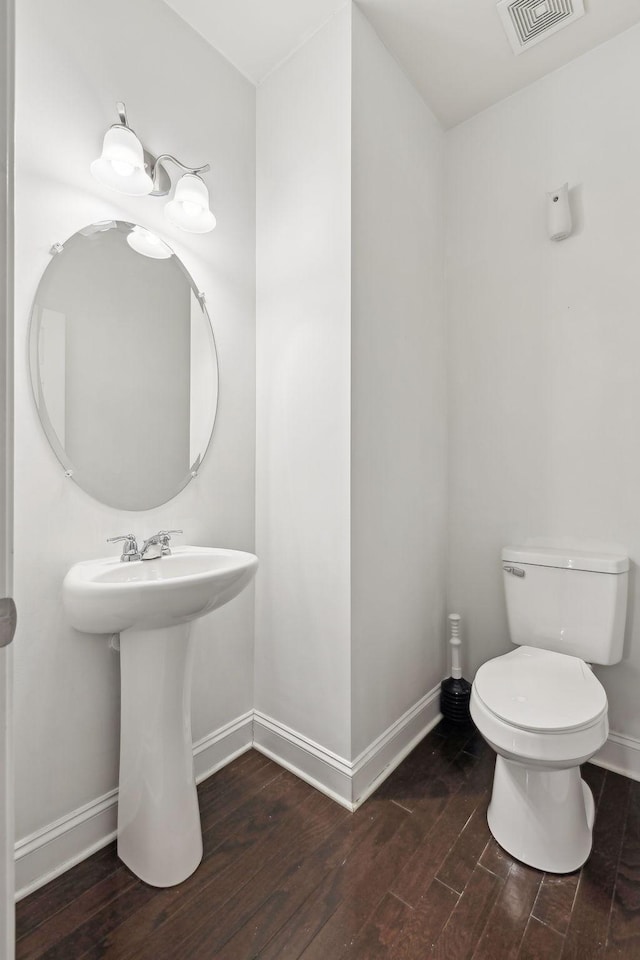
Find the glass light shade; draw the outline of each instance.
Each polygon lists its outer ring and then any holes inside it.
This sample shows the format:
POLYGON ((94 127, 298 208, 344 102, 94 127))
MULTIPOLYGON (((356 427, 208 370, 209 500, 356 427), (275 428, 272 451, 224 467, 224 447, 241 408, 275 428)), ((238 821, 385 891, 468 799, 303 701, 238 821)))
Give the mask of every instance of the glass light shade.
POLYGON ((94 177, 105 186, 130 196, 141 196, 149 194, 153 188, 152 179, 145 170, 143 148, 135 133, 129 128, 122 125, 114 125, 105 134, 101 157, 91 164, 91 171, 94 177))
POLYGON ((138 253, 150 258, 157 259, 169 259, 173 254, 169 246, 152 232, 136 224, 130 233, 127 234, 126 239, 129 246, 138 253))
POLYGON ((203 180, 197 174, 184 174, 177 183, 173 200, 167 203, 165 209, 165 215, 174 225, 188 232, 197 233, 205 233, 213 230, 217 220, 209 208, 209 196, 207 188, 203 180))

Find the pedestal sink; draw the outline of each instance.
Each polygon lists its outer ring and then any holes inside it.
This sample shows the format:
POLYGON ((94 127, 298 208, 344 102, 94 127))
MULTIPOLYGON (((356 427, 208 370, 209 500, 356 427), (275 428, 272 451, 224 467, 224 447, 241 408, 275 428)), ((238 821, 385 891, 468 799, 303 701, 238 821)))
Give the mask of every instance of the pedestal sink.
POLYGON ((152 885, 162 887, 179 884, 196 869, 202 857, 202 838, 196 789, 193 773, 190 696, 193 653, 189 623, 236 597, 253 578, 259 562, 253 554, 216 548, 177 547, 170 556, 124 563, 113 557, 75 564, 63 581, 64 604, 71 624, 80 631, 99 634, 120 633, 121 658, 121 716, 118 818, 118 855, 139 878, 152 885))

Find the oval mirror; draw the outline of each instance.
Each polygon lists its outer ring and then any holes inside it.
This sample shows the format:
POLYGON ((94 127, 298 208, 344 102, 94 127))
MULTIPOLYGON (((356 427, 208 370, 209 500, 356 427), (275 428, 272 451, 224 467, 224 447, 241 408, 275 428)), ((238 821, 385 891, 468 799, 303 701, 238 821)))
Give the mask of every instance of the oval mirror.
POLYGON ((65 470, 88 493, 108 506, 129 510, 146 510, 172 499, 198 471, 212 436, 218 400, 218 365, 213 333, 203 300, 185 267, 164 242, 142 227, 118 220, 88 225, 56 249, 37 290, 30 326, 30 359, 33 390, 40 419, 49 442, 65 470))

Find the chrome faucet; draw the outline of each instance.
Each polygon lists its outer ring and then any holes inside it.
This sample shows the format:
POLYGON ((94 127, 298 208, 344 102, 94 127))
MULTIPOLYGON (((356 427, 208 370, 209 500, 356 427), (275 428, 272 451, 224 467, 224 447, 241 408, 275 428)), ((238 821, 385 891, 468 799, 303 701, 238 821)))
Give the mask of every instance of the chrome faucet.
POLYGON ((121 562, 127 562, 141 560, 141 555, 139 551, 136 538, 133 534, 130 534, 106 539, 108 543, 114 543, 124 541, 121 557, 120 558, 121 562))
POLYGON ((148 560, 171 555, 170 542, 172 534, 178 534, 184 532, 181 530, 162 530, 145 540, 140 551, 140 560, 148 560))

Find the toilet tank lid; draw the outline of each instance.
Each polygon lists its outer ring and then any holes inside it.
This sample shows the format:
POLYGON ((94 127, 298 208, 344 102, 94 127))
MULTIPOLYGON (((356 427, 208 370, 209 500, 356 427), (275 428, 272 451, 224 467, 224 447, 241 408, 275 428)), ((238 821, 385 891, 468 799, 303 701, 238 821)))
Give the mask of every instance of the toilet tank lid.
POLYGON ((509 546, 502 549, 502 560, 506 562, 513 562, 518 563, 604 573, 617 574, 627 572, 629 568, 629 558, 621 554, 609 554, 604 552, 576 550, 563 548, 524 546, 509 546))

